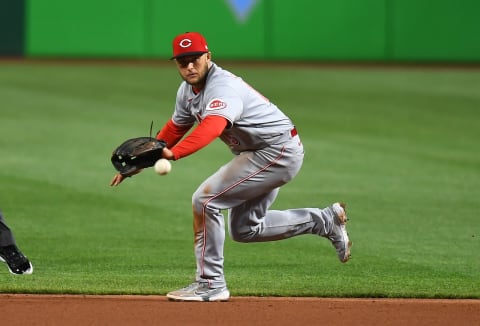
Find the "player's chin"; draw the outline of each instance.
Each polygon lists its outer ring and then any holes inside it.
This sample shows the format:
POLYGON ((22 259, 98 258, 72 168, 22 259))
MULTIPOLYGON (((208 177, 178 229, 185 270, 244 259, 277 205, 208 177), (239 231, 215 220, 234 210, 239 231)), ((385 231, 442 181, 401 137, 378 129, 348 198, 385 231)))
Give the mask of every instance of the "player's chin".
POLYGON ((193 74, 185 76, 185 78, 184 78, 186 82, 192 85, 194 85, 198 83, 199 82, 199 78, 198 74, 193 74))

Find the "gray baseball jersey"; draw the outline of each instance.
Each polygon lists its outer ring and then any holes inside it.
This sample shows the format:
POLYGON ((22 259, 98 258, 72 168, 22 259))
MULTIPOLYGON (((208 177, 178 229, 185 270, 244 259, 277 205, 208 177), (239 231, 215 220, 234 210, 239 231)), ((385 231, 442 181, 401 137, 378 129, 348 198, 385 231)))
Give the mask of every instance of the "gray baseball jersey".
POLYGON ((205 89, 198 94, 194 94, 191 86, 184 81, 178 90, 175 111, 173 118, 174 122, 179 125, 185 125, 200 122, 209 115, 217 115, 226 118, 230 124, 220 137, 230 148, 235 154, 244 151, 261 149, 277 141, 282 136, 293 128, 291 120, 276 106, 237 76, 221 68, 213 63, 209 71, 205 89))
POLYGON ((303 208, 284 210, 268 210, 277 196, 280 187, 293 179, 300 169, 304 156, 303 146, 292 122, 279 108, 238 77, 214 64, 209 70, 205 88, 197 94, 192 91, 192 87, 184 81, 180 86, 177 95, 175 110, 172 119, 178 125, 189 125, 199 123, 209 115, 223 116, 230 123, 220 137, 229 147, 235 155, 233 159, 204 181, 192 196, 194 220, 195 252, 197 265, 196 281, 208 282, 212 288, 226 286, 223 269, 225 230, 223 210, 228 210, 228 224, 230 234, 233 240, 241 242, 254 242, 279 240, 303 234, 316 234, 324 236, 332 229, 334 214, 330 208, 303 208))

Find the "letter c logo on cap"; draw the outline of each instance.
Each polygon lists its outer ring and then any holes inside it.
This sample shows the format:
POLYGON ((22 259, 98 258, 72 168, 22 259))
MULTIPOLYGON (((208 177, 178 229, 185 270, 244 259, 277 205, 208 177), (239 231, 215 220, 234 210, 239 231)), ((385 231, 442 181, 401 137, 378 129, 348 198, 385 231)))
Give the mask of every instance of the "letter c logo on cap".
POLYGON ((189 39, 184 39, 179 42, 180 47, 185 48, 190 47, 192 45, 192 41, 189 39))

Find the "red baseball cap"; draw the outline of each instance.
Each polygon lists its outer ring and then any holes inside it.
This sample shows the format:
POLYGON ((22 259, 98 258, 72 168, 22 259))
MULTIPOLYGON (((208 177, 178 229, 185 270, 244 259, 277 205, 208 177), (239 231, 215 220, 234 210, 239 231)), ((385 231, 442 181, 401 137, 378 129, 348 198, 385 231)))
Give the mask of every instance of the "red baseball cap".
POLYGON ((207 43, 204 37, 200 33, 196 32, 186 32, 175 37, 172 43, 173 51, 173 56, 171 59, 192 55, 198 55, 209 52, 207 43))

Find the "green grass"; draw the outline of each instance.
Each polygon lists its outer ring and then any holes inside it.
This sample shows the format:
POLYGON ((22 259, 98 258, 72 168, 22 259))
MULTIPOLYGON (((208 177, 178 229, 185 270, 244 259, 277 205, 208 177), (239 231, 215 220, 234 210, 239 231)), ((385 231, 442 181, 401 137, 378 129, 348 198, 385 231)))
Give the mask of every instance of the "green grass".
MULTIPOLYGON (((278 242, 251 244, 236 243, 227 237, 225 248, 225 272, 232 295, 350 297, 387 297, 480 298, 480 149, 480 71, 476 70, 295 67, 259 67, 229 63, 224 66, 242 76, 294 119, 306 149, 305 165, 297 178, 283 188, 273 208, 282 209, 299 207, 326 206, 337 200, 347 201, 350 220, 349 233, 354 243, 352 261, 340 265, 330 242, 315 236, 305 236, 278 242)), ((21 249, 31 258, 35 269, 32 276, 18 277, 0 269, 0 293, 156 294, 162 294, 191 282, 195 268, 192 247, 191 195, 201 181, 232 157, 227 148, 218 142, 192 156, 174 163, 172 174, 160 178, 150 169, 114 189, 108 186, 114 172, 109 160, 113 148, 126 138, 147 134, 152 120, 156 131, 171 115, 179 76, 172 66, 151 65, 0 63, 0 205, 21 249)))

